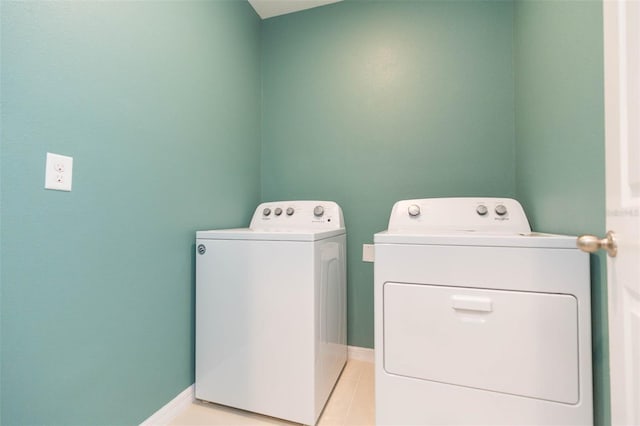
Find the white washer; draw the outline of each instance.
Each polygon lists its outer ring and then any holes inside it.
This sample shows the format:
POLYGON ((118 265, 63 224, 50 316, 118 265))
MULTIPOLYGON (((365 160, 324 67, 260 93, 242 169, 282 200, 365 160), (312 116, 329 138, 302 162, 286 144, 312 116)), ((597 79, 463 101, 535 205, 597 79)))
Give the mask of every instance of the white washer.
POLYGON ((196 369, 195 396, 199 399, 309 425, 316 423, 346 361, 346 233, 341 209, 336 203, 324 201, 285 201, 262 203, 255 211, 249 228, 221 230, 198 231, 196 237, 196 369))
POLYGON ((489 198, 443 198, 400 201, 393 206, 388 231, 375 234, 375 342, 376 424, 382 425, 593 425, 589 262, 588 255, 576 249, 576 237, 532 233, 522 207, 516 200, 489 198))

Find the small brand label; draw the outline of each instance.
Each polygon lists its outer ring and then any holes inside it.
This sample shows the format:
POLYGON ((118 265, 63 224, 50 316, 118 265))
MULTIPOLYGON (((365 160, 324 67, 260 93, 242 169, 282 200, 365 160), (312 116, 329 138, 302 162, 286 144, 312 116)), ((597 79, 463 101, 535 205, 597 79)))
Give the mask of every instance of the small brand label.
POLYGON ((640 209, 638 208, 622 208, 620 209, 608 209, 607 212, 607 216, 612 217, 636 217, 640 216, 640 209))

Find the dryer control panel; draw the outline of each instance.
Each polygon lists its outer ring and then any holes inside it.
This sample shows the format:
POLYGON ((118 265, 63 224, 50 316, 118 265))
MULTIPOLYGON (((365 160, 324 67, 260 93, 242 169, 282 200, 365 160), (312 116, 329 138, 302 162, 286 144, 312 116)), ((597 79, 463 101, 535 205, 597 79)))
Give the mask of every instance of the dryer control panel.
POLYGON ((342 211, 339 205, 332 201, 321 201, 301 200, 299 201, 282 201, 268 202, 260 204, 255 211, 250 225, 250 229, 255 230, 279 230, 316 229, 331 230, 344 228, 344 221, 342 211))
POLYGON ((392 210, 388 228, 389 232, 425 233, 442 232, 456 232, 465 231, 469 232, 530 233, 531 229, 524 211, 519 202, 509 198, 485 198, 464 197, 460 198, 433 198, 404 200, 396 202, 392 210))

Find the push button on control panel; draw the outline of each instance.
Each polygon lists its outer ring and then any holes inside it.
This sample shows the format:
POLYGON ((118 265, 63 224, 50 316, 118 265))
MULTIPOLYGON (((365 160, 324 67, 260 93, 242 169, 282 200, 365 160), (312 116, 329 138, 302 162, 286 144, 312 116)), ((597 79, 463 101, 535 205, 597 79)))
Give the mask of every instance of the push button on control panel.
POLYGON ((263 213, 264 216, 269 216, 271 213, 271 209, 269 208, 264 208, 263 213))
POLYGON ((289 207, 288 209, 287 207, 286 213, 289 217, 290 216, 294 214, 294 209, 291 207, 289 207))
POLYGON ((282 213, 282 209, 278 207, 278 208, 275 209, 274 213, 276 216, 280 216, 282 213))

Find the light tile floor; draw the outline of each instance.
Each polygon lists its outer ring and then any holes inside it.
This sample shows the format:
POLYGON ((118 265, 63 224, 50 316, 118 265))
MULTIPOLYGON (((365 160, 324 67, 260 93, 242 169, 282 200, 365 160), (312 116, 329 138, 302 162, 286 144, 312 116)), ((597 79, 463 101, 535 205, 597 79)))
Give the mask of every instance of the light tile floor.
MULTIPOLYGON (((372 363, 358 360, 349 360, 342 373, 318 422, 318 426, 371 426, 375 424, 374 417, 374 368, 372 363)), ((286 421, 214 404, 199 402, 194 402, 190 407, 174 419, 169 425, 174 426, 254 426, 271 425, 290 426, 296 424, 286 421)))

